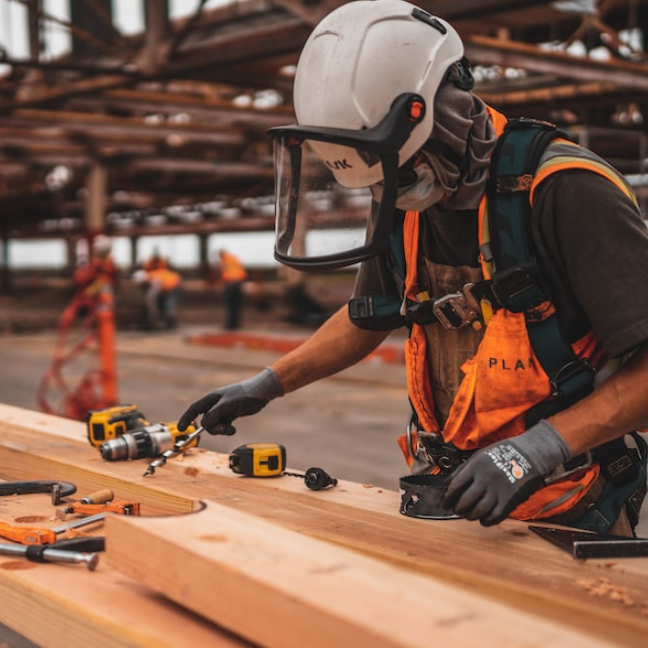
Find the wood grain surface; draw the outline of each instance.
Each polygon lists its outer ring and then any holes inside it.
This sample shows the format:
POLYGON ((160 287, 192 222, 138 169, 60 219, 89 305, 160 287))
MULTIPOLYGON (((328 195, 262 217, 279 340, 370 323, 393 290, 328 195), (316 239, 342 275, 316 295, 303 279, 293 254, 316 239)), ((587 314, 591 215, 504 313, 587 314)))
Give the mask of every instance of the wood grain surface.
MULTIPOLYGON (((252 479, 234 475, 227 467, 227 455, 197 449, 168 463, 151 478, 141 476, 148 462, 106 462, 87 444, 84 424, 0 404, 0 476, 4 479, 58 479, 75 482, 82 494, 110 486, 119 498, 140 500, 143 516, 155 516, 150 525, 165 524, 163 516, 198 511, 206 499, 221 511, 251 516, 262 529, 266 522, 281 527, 283 532, 297 533, 332 548, 359 555, 388 568, 441 589, 446 587, 504 610, 505 617, 539 617, 550 627, 563 627, 587 645, 596 640, 609 645, 645 648, 648 631, 648 558, 579 561, 528 531, 527 524, 511 520, 489 529, 464 520, 436 521, 411 519, 398 513, 400 493, 343 480, 335 488, 317 492, 309 491, 299 478, 252 479)), ((187 520, 200 520, 202 513, 172 519, 180 534, 187 520)), ((83 581, 102 576, 103 567, 96 573, 75 572, 83 581)), ((28 573, 66 569, 59 566, 39 565, 28 573)), ((134 524, 149 528, 146 520, 133 518, 134 524)), ((12 627, 11 620, 0 619, 12 627)))

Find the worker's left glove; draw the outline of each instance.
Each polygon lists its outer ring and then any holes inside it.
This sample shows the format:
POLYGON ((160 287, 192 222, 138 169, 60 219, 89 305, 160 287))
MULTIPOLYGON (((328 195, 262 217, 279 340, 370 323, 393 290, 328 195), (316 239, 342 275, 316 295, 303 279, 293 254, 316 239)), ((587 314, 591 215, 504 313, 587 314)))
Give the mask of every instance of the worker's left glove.
POLYGON ((555 428, 546 420, 541 421, 519 436, 500 441, 475 452, 470 458, 450 475, 446 481, 446 493, 443 506, 470 520, 479 520, 484 527, 500 523, 519 505, 545 484, 545 476, 553 472, 557 467, 571 458, 571 452, 565 441, 555 428))
POLYGON ((178 420, 178 429, 183 432, 199 415, 204 414, 199 424, 210 434, 223 434, 230 435, 236 432, 230 423, 238 417, 256 414, 272 400, 284 395, 284 390, 276 374, 271 367, 266 367, 263 371, 249 379, 213 390, 192 404, 178 420))

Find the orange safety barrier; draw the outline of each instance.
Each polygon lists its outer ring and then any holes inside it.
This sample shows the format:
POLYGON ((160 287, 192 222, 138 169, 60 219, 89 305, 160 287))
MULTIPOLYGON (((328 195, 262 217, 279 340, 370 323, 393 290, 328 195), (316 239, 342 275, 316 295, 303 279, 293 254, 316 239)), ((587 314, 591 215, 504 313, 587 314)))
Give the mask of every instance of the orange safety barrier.
POLYGON ((82 421, 89 410, 100 409, 116 405, 118 401, 115 344, 114 298, 111 280, 98 271, 94 280, 83 281, 80 289, 63 312, 58 323, 58 336, 52 363, 39 384, 37 400, 42 411, 82 421))

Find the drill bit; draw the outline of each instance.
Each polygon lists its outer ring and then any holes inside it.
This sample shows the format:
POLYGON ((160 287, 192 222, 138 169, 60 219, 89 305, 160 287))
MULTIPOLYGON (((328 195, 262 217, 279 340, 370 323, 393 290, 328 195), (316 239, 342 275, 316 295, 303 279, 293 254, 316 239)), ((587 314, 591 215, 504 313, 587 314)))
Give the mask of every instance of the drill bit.
POLYGON ((191 434, 184 439, 175 443, 172 449, 168 450, 150 463, 143 475, 145 477, 154 474, 157 468, 165 465, 168 459, 178 456, 189 444, 201 434, 204 429, 201 425, 191 434))

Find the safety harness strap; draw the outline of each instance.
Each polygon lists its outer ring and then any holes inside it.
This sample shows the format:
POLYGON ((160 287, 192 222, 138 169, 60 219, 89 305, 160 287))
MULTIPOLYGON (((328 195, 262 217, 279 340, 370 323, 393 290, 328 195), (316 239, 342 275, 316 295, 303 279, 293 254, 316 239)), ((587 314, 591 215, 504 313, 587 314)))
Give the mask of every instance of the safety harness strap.
MULTIPOLYGON (((507 306, 511 311, 533 313, 533 309, 551 299, 537 268, 529 230, 531 211, 529 196, 540 157, 550 142, 561 135, 553 124, 523 118, 509 121, 499 140, 491 162, 490 180, 487 189, 491 244, 496 269, 493 277, 496 292, 500 274, 513 273, 527 278, 526 285, 523 281, 516 293, 509 292, 507 306)), ((550 381, 553 393, 555 409, 560 409, 563 402, 570 403, 583 397, 593 390, 593 371, 586 361, 579 360, 560 330, 554 311, 539 319, 527 315, 527 330, 534 353, 550 381)))

